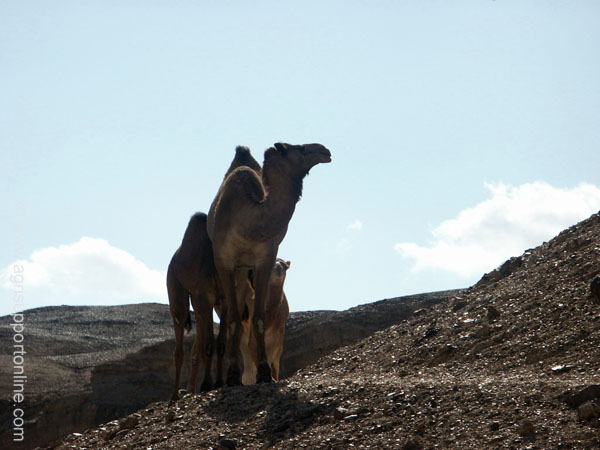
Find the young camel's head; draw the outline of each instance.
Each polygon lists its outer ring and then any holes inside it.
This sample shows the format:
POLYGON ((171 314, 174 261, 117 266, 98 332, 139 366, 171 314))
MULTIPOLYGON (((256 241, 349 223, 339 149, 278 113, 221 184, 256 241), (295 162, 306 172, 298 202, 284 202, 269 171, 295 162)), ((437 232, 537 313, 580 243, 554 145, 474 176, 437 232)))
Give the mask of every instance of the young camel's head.
POLYGON ((283 286, 286 276, 286 271, 290 268, 291 262, 289 261, 285 261, 281 258, 277 258, 271 273, 270 284, 272 285, 283 286))
POLYGON ((284 143, 277 143, 273 146, 265 151, 264 167, 275 165, 279 168, 285 168, 289 171, 303 176, 307 174, 311 168, 320 163, 327 163, 331 162, 331 154, 329 150, 322 145, 317 143, 300 145, 295 145, 284 143))

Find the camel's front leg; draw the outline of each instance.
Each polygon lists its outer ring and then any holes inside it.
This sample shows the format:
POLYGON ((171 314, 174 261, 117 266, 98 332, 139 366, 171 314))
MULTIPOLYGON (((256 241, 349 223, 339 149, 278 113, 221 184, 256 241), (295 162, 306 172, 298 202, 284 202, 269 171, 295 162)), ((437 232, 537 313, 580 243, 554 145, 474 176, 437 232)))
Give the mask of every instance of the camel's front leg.
POLYGON ((227 353, 229 361, 229 366, 226 379, 226 384, 230 386, 241 385, 243 363, 240 348, 240 344, 242 331, 241 326, 241 314, 238 307, 235 282, 235 274, 233 270, 217 268, 225 296, 227 320, 227 340, 227 353))
POLYGON ((244 369, 242 379, 243 384, 247 385, 255 383, 256 379, 256 366, 251 351, 251 347, 253 339, 251 339, 252 332, 251 334, 252 323, 251 318, 248 320, 242 320, 242 330, 243 330, 241 339, 240 348, 242 355, 244 365, 244 369))
POLYGON ((257 383, 268 382, 273 381, 271 370, 266 354, 265 345, 265 332, 266 326, 265 322, 266 312, 266 298, 270 277, 274 262, 274 257, 273 260, 268 261, 267 264, 263 264, 255 269, 255 301, 253 321, 253 330, 256 341, 256 351, 258 363, 257 366, 257 383))

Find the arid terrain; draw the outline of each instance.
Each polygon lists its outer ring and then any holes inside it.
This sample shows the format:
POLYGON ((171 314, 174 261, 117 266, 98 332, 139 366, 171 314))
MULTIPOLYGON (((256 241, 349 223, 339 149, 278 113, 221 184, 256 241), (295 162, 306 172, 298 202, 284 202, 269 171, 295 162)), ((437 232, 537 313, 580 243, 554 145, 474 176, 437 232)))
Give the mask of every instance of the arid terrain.
MULTIPOLYGON (((135 305, 101 307, 81 306, 46 307, 25 311, 24 318, 25 373, 27 378, 22 408, 25 412, 25 441, 19 445, 13 442, 12 418, 13 366, 12 346, 8 345, 0 349, 0 448, 29 449, 39 446, 45 447, 70 433, 79 432, 132 413, 154 402, 171 398, 174 371, 172 355, 174 347, 172 324, 167 304, 139 304, 135 305)), ((355 342, 412 316, 413 311, 431 306, 446 300, 459 291, 447 291, 378 301, 343 311, 323 311, 293 312, 288 319, 281 368, 281 377, 287 377, 340 347, 355 342)), ((0 338, 7 343, 12 341, 11 317, 0 317, 0 338)), ((186 336, 187 357, 183 385, 187 380, 190 351, 194 336, 193 332, 186 336)))
POLYGON ((156 402, 127 416, 81 433, 70 435, 52 448, 63 449, 101 449, 276 448, 280 449, 323 448, 478 449, 482 448, 517 449, 600 449, 600 300, 595 279, 600 273, 600 215, 596 214, 540 246, 512 259, 493 272, 484 276, 478 284, 429 309, 416 310, 411 318, 334 352, 279 383, 227 388, 197 395, 189 394, 176 403, 156 402))

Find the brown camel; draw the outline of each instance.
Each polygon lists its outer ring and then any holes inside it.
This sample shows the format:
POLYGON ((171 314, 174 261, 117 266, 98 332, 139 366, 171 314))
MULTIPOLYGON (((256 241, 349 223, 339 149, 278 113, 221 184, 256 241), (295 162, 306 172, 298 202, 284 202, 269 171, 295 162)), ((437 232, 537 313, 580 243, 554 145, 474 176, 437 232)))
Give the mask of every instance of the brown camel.
MULTIPOLYGON (((190 220, 186 233, 188 237, 195 236, 194 242, 198 251, 192 262, 184 265, 181 258, 176 261, 184 278, 199 277, 193 282, 204 286, 205 296, 199 295, 200 305, 194 307, 197 324, 196 337, 193 352, 194 356, 188 388, 188 392, 194 392, 196 376, 200 365, 207 371, 211 371, 211 360, 214 337, 212 326, 212 317, 207 308, 201 308, 216 297, 214 308, 220 317, 224 317, 223 310, 223 298, 216 280, 212 251, 212 244, 206 232, 206 214, 196 213, 190 220), (210 328, 208 322, 203 325, 197 318, 211 316, 210 328), (206 353, 204 356, 201 351, 203 344, 197 342, 206 342, 206 353), (194 264, 200 265, 200 270, 194 271, 194 264)), ((279 362, 282 352, 285 326, 289 313, 289 306, 283 288, 286 272, 291 264, 278 258, 273 269, 268 291, 265 342, 268 359, 273 371, 275 380, 278 380, 279 362)), ((185 295, 170 296, 170 303, 176 336, 175 364, 177 374, 172 400, 177 400, 181 367, 183 360, 183 339, 184 329, 191 330, 191 318, 189 310, 189 301, 185 302, 185 295), (186 315, 185 326, 181 325, 186 315)), ((256 378, 256 355, 251 353, 250 347, 251 317, 254 307, 254 291, 250 280, 247 280, 244 296, 247 300, 244 319, 242 323, 244 334, 241 341, 241 351, 244 358, 244 384, 253 384, 256 378)), ((218 353, 216 386, 222 384, 222 358, 224 353, 224 343, 218 344, 226 338, 226 326, 223 320, 217 340, 217 349, 222 348, 218 353)), ((205 372, 201 390, 211 389, 210 373, 205 372)), ((176 290, 178 281, 172 272, 168 272, 169 278, 176 290)), ((181 246, 185 249, 190 249, 189 245, 181 246)), ((185 242, 191 242, 190 238, 185 242)))
MULTIPOLYGON (((274 381, 279 380, 279 362, 282 354, 285 329, 285 324, 289 315, 289 305, 283 289, 287 271, 292 263, 277 258, 270 277, 266 305, 265 330, 265 347, 268 361, 274 381)), ((258 364, 258 356, 256 352, 256 339, 252 331, 252 319, 254 311, 254 301, 247 301, 248 318, 243 315, 242 326, 241 349, 244 365, 242 380, 243 384, 252 384, 256 382, 256 368, 258 364)))
MULTIPOLYGON (((212 375, 211 366, 215 343, 213 331, 213 309, 218 300, 223 297, 214 264, 212 245, 206 230, 207 215, 202 213, 196 213, 191 217, 180 246, 171 259, 167 273, 167 285, 170 308, 176 340, 174 359, 176 368, 175 385, 171 400, 177 400, 180 382, 181 370, 184 357, 183 343, 184 329, 191 330, 191 320, 189 307, 190 297, 193 306, 196 322, 196 334, 192 354, 192 368, 188 385, 188 392, 194 392, 198 370, 201 365, 205 369, 201 389, 207 390, 212 388, 212 375)), ((225 177, 241 165, 260 174, 261 168, 246 147, 237 147, 235 156, 225 176, 225 177)), ((217 337, 217 383, 222 383, 223 379, 222 361, 225 350, 226 323, 217 337)))
POLYGON ((215 265, 225 296, 228 328, 227 349, 229 364, 227 375, 227 385, 241 385, 241 369, 243 363, 240 349, 242 313, 245 301, 241 292, 235 292, 243 285, 252 271, 255 291, 255 308, 253 318, 253 332, 256 337, 256 349, 258 362, 257 382, 272 382, 271 368, 268 363, 265 348, 265 319, 267 288, 279 246, 285 235, 291 218, 302 191, 303 180, 311 168, 320 163, 331 162, 331 152, 320 144, 293 145, 278 143, 265 151, 262 173, 262 177, 250 168, 240 167, 232 171, 224 180, 210 208, 207 225, 214 252, 215 265))

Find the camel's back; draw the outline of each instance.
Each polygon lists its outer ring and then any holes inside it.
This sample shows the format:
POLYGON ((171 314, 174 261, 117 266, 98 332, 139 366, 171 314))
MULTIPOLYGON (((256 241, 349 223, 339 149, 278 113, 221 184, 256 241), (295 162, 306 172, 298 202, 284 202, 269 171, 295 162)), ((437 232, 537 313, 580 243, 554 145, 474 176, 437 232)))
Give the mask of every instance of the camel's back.
POLYGON ((249 148, 237 145, 234 158, 224 176, 224 178, 216 196, 211 205, 208 216, 207 228, 210 238, 214 237, 214 228, 215 213, 218 209, 220 215, 223 212, 221 207, 229 203, 226 193, 238 188, 238 185, 241 180, 236 179, 240 177, 254 178, 254 183, 258 178, 259 182, 262 169, 260 165, 251 154, 249 148), (228 181, 232 173, 241 168, 243 172, 249 171, 254 173, 255 177, 250 173, 246 173, 242 175, 235 174, 234 177, 237 181, 228 181))
POLYGON ((242 146, 237 146, 236 149, 236 153, 234 158, 230 166, 225 174, 224 179, 226 179, 230 173, 237 168, 242 166, 246 166, 251 169, 258 173, 260 173, 262 169, 260 165, 251 154, 249 148, 242 146))
POLYGON ((183 238, 181 248, 184 250, 195 252, 204 251, 211 248, 211 243, 207 231, 207 214, 200 212, 196 212, 190 219, 183 238))
POLYGON ((193 290, 194 286, 202 281, 211 280, 215 277, 214 264, 214 259, 212 245, 207 232, 207 215, 203 213, 196 213, 191 218, 186 229, 181 245, 173 257, 169 268, 174 270, 180 282, 185 286, 188 291, 193 290), (199 276, 204 279, 199 280, 199 276))

